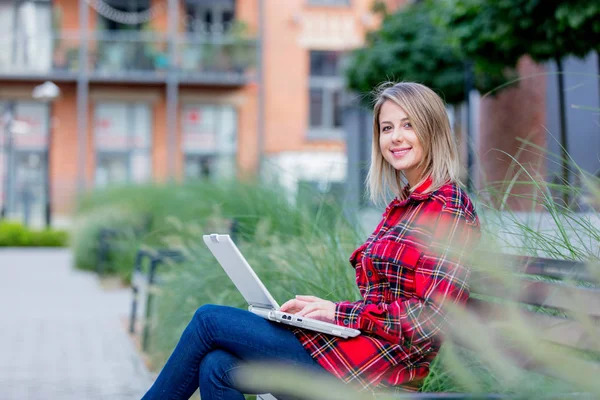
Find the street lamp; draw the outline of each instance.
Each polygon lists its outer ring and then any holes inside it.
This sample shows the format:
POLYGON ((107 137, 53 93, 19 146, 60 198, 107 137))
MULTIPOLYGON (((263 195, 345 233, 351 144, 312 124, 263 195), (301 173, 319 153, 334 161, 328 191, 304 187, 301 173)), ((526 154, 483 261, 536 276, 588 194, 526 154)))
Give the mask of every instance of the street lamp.
MULTIPOLYGON (((51 138, 52 136, 49 131, 47 137, 46 162, 46 175, 44 192, 45 190, 45 222, 48 229, 51 225, 51 207, 50 184, 50 158, 51 138)), ((57 85, 50 81, 47 81, 35 87, 32 93, 32 97, 37 100, 48 103, 54 100, 60 96, 60 90, 57 85)))
POLYGON ((49 102, 57 98, 60 94, 60 90, 57 85, 50 81, 47 81, 37 86, 33 89, 32 96, 34 99, 46 102, 49 102))

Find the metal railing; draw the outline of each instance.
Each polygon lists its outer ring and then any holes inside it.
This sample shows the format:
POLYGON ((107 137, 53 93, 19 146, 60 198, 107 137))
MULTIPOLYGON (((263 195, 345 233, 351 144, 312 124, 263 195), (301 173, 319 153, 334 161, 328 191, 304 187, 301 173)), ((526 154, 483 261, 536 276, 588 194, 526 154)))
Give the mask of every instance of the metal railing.
POLYGON ((79 47, 81 42, 77 35, 64 34, 60 36, 36 36, 32 37, 20 36, 15 37, 7 36, 0 40, 0 75, 47 75, 52 73, 65 74, 75 74, 79 68, 79 47))
POLYGON ((115 77, 135 75, 143 76, 165 74, 169 67, 168 45, 166 36, 141 32, 106 33, 100 32, 92 35, 88 40, 88 70, 91 76, 101 77, 102 76, 115 77))
POLYGON ((59 35, 43 37, 13 38, 3 38, 0 42, 0 75, 11 76, 53 77, 58 76, 75 79, 82 67, 91 80, 113 80, 142 79, 159 81, 164 80, 168 72, 175 72, 181 81, 192 80, 229 81, 234 77, 240 79, 251 79, 257 63, 257 42, 253 39, 244 39, 225 35, 179 35, 174 42, 174 57, 170 52, 171 46, 166 34, 150 32, 95 32, 89 33, 86 59, 81 64, 80 51, 82 40, 77 32, 64 32, 59 35))
POLYGON ((214 75, 218 74, 251 75, 257 64, 257 44, 255 40, 232 39, 227 37, 219 38, 200 38, 189 37, 185 38, 180 38, 177 42, 177 69, 184 75, 214 75))

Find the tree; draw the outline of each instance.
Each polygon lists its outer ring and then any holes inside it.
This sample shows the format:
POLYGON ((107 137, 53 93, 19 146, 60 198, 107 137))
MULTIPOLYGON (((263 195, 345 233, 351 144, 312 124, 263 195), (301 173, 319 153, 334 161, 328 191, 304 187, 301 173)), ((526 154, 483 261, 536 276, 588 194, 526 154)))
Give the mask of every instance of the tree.
MULTIPOLYGON (((465 60, 458 51, 452 48, 447 40, 447 35, 440 27, 434 24, 431 18, 433 5, 426 3, 416 3, 406 6, 393 14, 388 14, 381 3, 376 3, 377 11, 384 17, 380 29, 368 34, 365 47, 353 52, 347 74, 349 88, 361 93, 369 93, 375 87, 387 80, 401 80, 419 82, 435 90, 450 104, 460 104, 465 98, 465 60)), ((476 69, 475 86, 483 91, 506 81, 501 74, 484 74, 482 70, 476 69)))
MULTIPOLYGON (((465 58, 464 54, 456 47, 452 47, 447 34, 443 27, 433 22, 434 10, 438 6, 434 3, 420 2, 408 5, 393 14, 389 14, 383 2, 375 2, 373 11, 382 15, 382 23, 379 30, 368 33, 365 47, 354 52, 347 73, 350 88, 360 93, 367 94, 384 81, 411 81, 421 83, 433 89, 449 104, 464 103, 468 114, 470 109, 468 93, 475 87, 482 93, 502 85, 516 76, 509 68, 491 68, 497 65, 482 67, 465 58)), ((473 151, 470 145, 471 128, 470 117, 465 120, 467 148, 467 187, 471 189, 472 181, 473 151)), ((372 100, 369 96, 364 96, 363 100, 368 102, 372 100)))
MULTIPOLYGON (((581 40, 585 42, 596 42, 595 50, 597 54, 598 71, 600 72, 600 2, 591 2, 587 0, 571 0, 571 1, 563 3, 558 6, 556 16, 562 30, 570 29, 576 31, 581 40)), ((599 78, 599 86, 600 84, 600 75, 599 78)))
MULTIPOLYGON (((565 184, 569 184, 568 149, 564 89, 564 71, 562 61, 565 56, 572 55, 582 58, 592 50, 598 48, 598 21, 600 17, 600 9, 597 0, 573 0, 567 1, 551 0, 437 0, 435 9, 438 23, 445 27, 449 33, 451 42, 478 65, 493 71, 505 67, 514 68, 518 60, 524 55, 528 55, 538 62, 555 61, 558 71, 557 76, 559 91, 559 124, 562 152, 562 179, 565 184)), ((568 195, 565 191, 563 199, 568 203, 568 195)))

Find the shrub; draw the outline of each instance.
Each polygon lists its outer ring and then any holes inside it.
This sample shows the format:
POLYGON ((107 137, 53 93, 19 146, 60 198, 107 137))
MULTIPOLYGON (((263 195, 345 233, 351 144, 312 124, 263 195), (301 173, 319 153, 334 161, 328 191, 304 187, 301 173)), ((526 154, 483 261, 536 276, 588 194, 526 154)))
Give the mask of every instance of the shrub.
POLYGON ((62 231, 47 229, 38 231, 29 229, 21 224, 16 222, 0 222, 0 247, 62 247, 67 245, 68 240, 68 236, 66 232, 62 231))
MULTIPOLYGON (((137 225, 138 221, 136 214, 113 205, 109 205, 78 216, 72 229, 72 239, 71 244, 74 252, 75 264, 77 268, 92 271, 96 269, 99 251, 99 233, 104 228, 114 229, 119 232, 117 236, 110 239, 112 251, 109 255, 109 262, 106 266, 106 273, 116 273, 123 261, 132 257, 131 253, 135 254, 138 244, 135 238, 134 229, 137 225)), ((125 272, 125 276, 130 275, 125 272)))
MULTIPOLYGON (((290 204, 280 188, 272 185, 258 185, 253 183, 232 181, 218 183, 206 182, 188 183, 181 185, 173 184, 132 186, 94 192, 79 202, 77 221, 73 230, 73 246, 77 268, 92 270, 96 268, 98 252, 98 234, 102 228, 110 228, 119 232, 118 236, 110 241, 118 251, 111 252, 106 272, 119 274, 126 279, 131 275, 135 253, 142 244, 150 247, 173 246, 184 239, 182 235, 186 233, 180 228, 184 225, 195 226, 199 232, 230 232, 232 220, 236 220, 236 233, 239 239, 252 238, 261 229, 284 239, 304 235, 306 231, 319 226, 329 226, 332 222, 331 215, 339 214, 339 209, 328 203, 320 209, 315 209, 314 205, 297 207, 290 204), (152 220, 150 226, 143 227, 146 219, 152 220)), ((194 240, 200 240, 196 234, 194 240)))

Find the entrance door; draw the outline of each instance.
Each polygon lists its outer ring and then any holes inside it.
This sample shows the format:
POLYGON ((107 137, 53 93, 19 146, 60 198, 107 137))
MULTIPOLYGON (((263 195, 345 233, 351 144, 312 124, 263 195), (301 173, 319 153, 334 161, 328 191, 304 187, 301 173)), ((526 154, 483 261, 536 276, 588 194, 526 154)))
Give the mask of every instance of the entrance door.
POLYGON ((47 172, 47 156, 45 152, 39 151, 16 151, 14 157, 14 167, 12 170, 12 184, 8 205, 8 217, 19 220, 28 225, 43 226, 45 218, 45 207, 47 200, 47 190, 46 186, 47 172))
POLYGON ((0 110, 10 111, 12 124, 0 124, 0 188, 2 204, 0 208, 4 217, 39 226, 51 217, 45 213, 50 211, 48 198, 48 146, 49 124, 49 108, 47 104, 27 101, 14 101, 14 109, 5 102, 0 102, 0 110), (10 126, 10 131, 5 130, 10 126))

